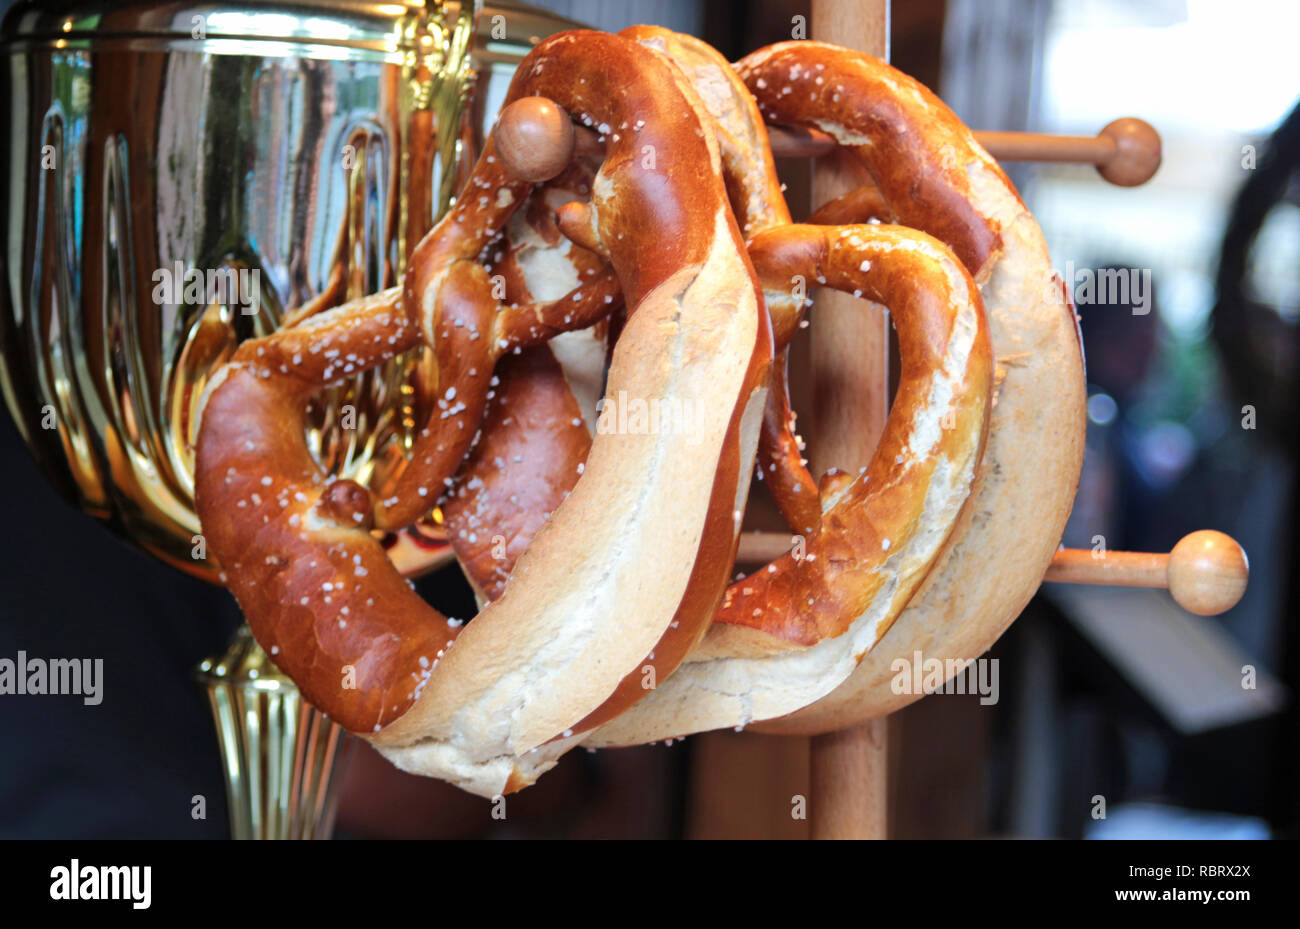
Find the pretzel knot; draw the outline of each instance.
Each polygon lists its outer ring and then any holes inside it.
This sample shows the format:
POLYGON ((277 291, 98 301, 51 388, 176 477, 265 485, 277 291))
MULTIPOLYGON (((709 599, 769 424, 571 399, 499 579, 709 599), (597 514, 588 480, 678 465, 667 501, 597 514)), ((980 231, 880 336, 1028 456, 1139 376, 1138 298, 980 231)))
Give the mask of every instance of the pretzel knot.
MULTIPOLYGON (((577 30, 542 41, 521 64, 505 103, 539 96, 555 103, 564 134, 570 120, 595 132, 595 146, 570 141, 539 173, 520 170, 516 136, 489 139, 454 207, 415 249, 402 287, 311 316, 267 338, 246 343, 207 387, 197 449, 197 505, 209 546, 260 641, 312 702, 405 769, 444 778, 487 797, 529 784, 575 744, 628 744, 779 717, 812 728, 862 712, 864 659, 893 625, 905 624, 937 585, 963 583, 969 566, 953 552, 1004 538, 983 528, 1010 490, 988 469, 1017 470, 1018 420, 1043 374, 1031 361, 993 395, 1000 326, 1012 322, 1046 363, 1079 362, 1035 227, 1002 174, 943 105, 880 61, 808 41, 774 46, 732 66, 699 41, 646 26, 613 35, 577 30), (801 323, 810 286, 832 287, 888 307, 899 335, 901 375, 892 410, 870 464, 857 475, 832 473, 815 482, 800 460, 785 388, 785 351, 801 323), (321 388, 423 342, 437 358, 436 409, 417 434, 407 466, 381 494, 323 474, 304 441, 303 406, 321 388), (773 166, 763 118, 825 129, 865 159, 880 195, 854 199, 837 225, 792 224, 773 166), (456 552, 484 607, 467 626, 428 607, 387 559, 374 533, 413 522, 441 500, 456 552), (792 552, 729 586, 745 499, 756 464, 800 538, 792 552)), ((1073 445, 1063 440, 1060 464, 1030 490, 1051 521, 1078 473, 1073 445)), ((1026 582, 1013 578, 1011 598, 979 590, 977 637, 1002 621, 1026 582)), ((1064 402, 1048 406, 1038 424, 1067 433, 1078 388, 1066 364, 1064 402)), ((1060 534, 1030 552, 1030 569, 1060 534)))

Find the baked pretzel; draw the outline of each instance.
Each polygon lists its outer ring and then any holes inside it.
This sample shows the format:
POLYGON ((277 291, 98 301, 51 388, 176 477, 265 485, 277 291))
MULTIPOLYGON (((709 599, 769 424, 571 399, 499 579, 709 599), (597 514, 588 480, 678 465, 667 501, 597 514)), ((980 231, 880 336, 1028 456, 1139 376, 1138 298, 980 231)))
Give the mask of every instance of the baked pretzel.
POLYGON ((1077 319, 1067 291, 1053 271, 1041 231, 1001 168, 943 103, 919 83, 874 59, 821 43, 783 43, 738 62, 737 69, 770 121, 823 129, 855 152, 867 167, 893 220, 924 229, 949 244, 980 284, 989 321, 998 384, 981 475, 965 524, 956 531, 934 572, 900 616, 890 634, 897 646, 870 652, 847 681, 823 700, 761 729, 765 731, 822 732, 881 716, 921 696, 894 693, 892 659, 916 651, 966 662, 982 655, 1016 618, 1037 589, 1064 532, 1081 470, 1085 433, 1086 385, 1077 319), (806 92, 815 105, 799 112, 791 101, 806 92), (910 151, 920 164, 902 169, 910 151), (782 99, 780 77, 790 89, 782 99))
POLYGON ((489 796, 528 784, 574 744, 626 744, 782 717, 774 726, 812 732, 875 715, 881 683, 865 671, 887 642, 980 642, 1033 592, 1058 538, 1077 474, 1083 396, 1076 330, 1051 285, 1040 234, 1001 172, 943 105, 885 64, 810 41, 770 47, 731 68, 700 42, 642 28, 617 36, 572 31, 541 42, 520 66, 506 103, 540 94, 598 133, 606 151, 588 202, 563 203, 539 246, 518 223, 546 231, 561 183, 534 189, 569 163, 568 153, 543 177, 512 176, 490 140, 455 208, 417 248, 402 287, 245 345, 212 382, 202 407, 196 497, 209 545, 260 640, 315 705, 368 738, 397 765, 489 796), (899 331, 903 378, 876 455, 859 476, 831 474, 818 485, 802 466, 785 399, 763 411, 770 383, 779 402, 785 385, 771 362, 797 329, 805 302, 799 281, 843 289, 890 306, 899 331), (419 433, 410 463, 378 501, 354 483, 324 478, 302 439, 302 406, 322 386, 423 342, 436 354, 441 408, 419 433), (791 224, 773 172, 762 119, 823 129, 865 158, 880 195, 844 199, 816 226, 791 224), (614 343, 605 395, 695 404, 691 433, 596 431, 544 341, 600 322, 623 293, 627 323, 607 333, 614 343), (418 517, 451 486, 445 503, 465 568, 488 605, 463 631, 415 597, 368 531, 418 517), (759 435, 785 514, 807 537, 797 550, 726 588, 759 435), (583 256, 578 285, 561 296, 521 270, 520 249, 576 254, 571 240, 609 263, 583 256), (537 491, 508 511, 484 495, 527 483, 537 491), (1040 429, 1049 443, 1033 468, 1014 461, 1040 429), (1036 410, 1053 363, 1065 395, 1036 410), (514 543, 486 565, 480 551, 504 530, 514 543), (537 468, 520 468, 526 447, 544 449, 537 468), (966 628, 948 610, 973 607, 967 584, 978 594, 966 628), (904 226, 866 223, 865 209, 904 226), (1004 365, 995 404, 993 355, 1004 365), (1027 505, 1035 519, 1003 522, 1027 505), (505 302, 490 279, 507 277, 505 302))
MULTIPOLYGON (((990 479, 981 474, 980 491, 948 548, 944 565, 928 586, 946 589, 924 612, 916 607, 903 613, 907 632, 892 636, 898 647, 875 652, 863 664, 843 693, 775 726, 809 731, 846 725, 907 701, 889 690, 891 658, 920 646, 931 653, 976 657, 1017 614, 1038 583, 1054 549, 1077 481, 1082 435, 1082 368, 1073 316, 1052 273, 1037 228, 998 167, 935 97, 883 63, 832 46, 801 42, 765 49, 741 63, 740 70, 773 121, 825 130, 863 156, 878 186, 849 194, 819 211, 817 220, 847 222, 889 217, 943 237, 984 284, 998 323, 1003 383, 993 427, 1003 447, 1030 446, 1039 430, 1053 438, 1037 451, 1035 467, 1024 467, 1000 454, 990 479), (1009 508, 1007 498, 1022 490, 1030 512, 1044 513, 1030 534, 1030 558, 1007 565, 1025 531, 989 518, 1009 508), (949 611, 971 599, 952 595, 975 586, 982 591, 973 622, 962 623, 949 611), (973 520, 982 543, 976 556, 966 547, 958 559, 951 551, 971 536, 973 520), (1048 378, 1056 379, 1057 404, 1037 404, 1034 397, 1048 395, 1048 378), (874 667, 869 685, 860 684, 874 667)), ((819 694, 789 686, 794 658, 753 662, 754 653, 724 644, 738 636, 720 622, 682 670, 646 700, 589 740, 589 744, 638 742, 756 720, 797 710, 819 694)), ((709 82, 715 93, 704 95, 724 138, 743 138, 744 110, 725 89, 729 81, 699 72, 703 63, 693 50, 682 71, 709 82)), ((797 309, 783 299, 781 283, 763 277, 778 349, 787 337, 781 320, 797 320, 797 309)), ((788 487, 815 487, 793 448, 779 462, 788 487)), ((637 30, 642 38, 679 57, 692 40, 665 40, 662 30, 637 30)), ((728 178, 738 217, 751 198, 737 196, 738 180, 755 173, 732 170, 728 178)), ((805 673, 824 693, 837 683, 836 673, 805 673)))
MULTIPOLYGON (((453 543, 467 578, 482 600, 495 599, 537 529, 575 485, 590 447, 577 426, 595 430, 598 420, 592 385, 600 392, 599 377, 592 373, 593 346, 561 344, 582 333, 566 333, 550 343, 562 354, 563 379, 552 365, 537 360, 494 392, 500 397, 510 396, 509 405, 493 400, 476 443, 443 507, 453 543), (575 400, 583 410, 575 416, 575 400)), ((618 33, 668 57, 678 71, 677 81, 698 95, 712 122, 732 210, 745 238, 791 221, 756 105, 724 57, 700 40, 659 27, 633 26, 618 33), (718 89, 729 99, 719 106, 718 89), (702 82, 713 92, 699 92, 702 82)), ((578 158, 529 200, 529 207, 511 219, 509 238, 499 252, 512 301, 558 297, 581 277, 594 274, 607 257, 591 231, 591 215, 585 207, 590 180, 578 158)), ((764 295, 774 318, 777 353, 760 435, 760 458, 773 464, 756 472, 771 483, 774 495, 792 523, 811 528, 817 519, 817 489, 805 472, 788 466, 800 459, 785 381, 786 347, 796 328, 804 306, 783 293, 764 295)))
MULTIPOLYGON (((778 178, 765 125, 753 97, 725 58, 710 46, 696 38, 659 27, 634 26, 622 32, 671 59, 681 75, 695 86, 710 113, 719 142, 733 209, 748 241, 766 231, 791 224, 791 216, 778 178)), ((806 292, 816 280, 810 276, 796 292, 793 278, 775 282, 774 287, 765 286, 765 303, 772 320, 776 353, 760 437, 758 475, 767 482, 769 491, 792 531, 810 533, 820 519, 817 485, 806 470, 789 395, 787 375, 789 345, 811 301, 806 292)))
MULTIPOLYGON (((766 134, 750 96, 719 55, 696 41, 662 30, 640 27, 624 32, 671 58, 682 72, 710 89, 702 94, 718 135, 733 209, 751 241, 751 256, 760 275, 778 349, 789 343, 805 304, 790 293, 793 281, 819 282, 891 304, 899 323, 905 373, 891 419, 871 465, 856 481, 833 476, 822 496, 797 457, 781 467, 809 490, 804 496, 814 509, 806 548, 731 586, 705 643, 688 658, 688 665, 737 657, 757 668, 731 668, 726 686, 745 697, 760 691, 752 676, 783 677, 821 690, 798 690, 796 708, 834 688, 890 624, 937 557, 968 495, 983 441, 991 379, 988 338, 975 286, 948 249, 923 234, 895 227, 863 226, 828 229, 791 225, 766 145, 766 134), (818 674, 796 666, 816 663, 818 674), (768 659, 789 652, 785 663, 768 659)), ((543 492, 561 493, 575 463, 559 452, 542 460, 556 465, 547 473, 529 473, 543 492)), ((522 421, 500 432, 523 444, 547 444, 537 428, 522 421)), ((582 211, 562 210, 561 226, 582 238, 582 211)), ((693 708, 673 706, 675 735, 687 730, 693 708)), ((670 679, 644 705, 656 708, 679 689, 670 679)), ((494 509, 484 489, 477 504, 486 515, 494 509)), ((631 725, 647 711, 627 713, 631 725)), ((626 724, 620 719, 609 728, 620 732, 626 724)))
MULTIPOLYGON (((482 603, 498 598, 519 556, 577 482, 590 449, 607 358, 608 319, 584 330, 561 333, 544 346, 529 347, 520 356, 508 355, 497 367, 495 381, 477 440, 440 505, 450 540, 464 573, 482 603)), ((555 209, 567 202, 587 202, 596 170, 576 160, 556 179, 538 188, 509 222, 504 240, 493 248, 490 270, 505 286, 507 299, 514 304, 561 299, 604 270, 605 259, 563 237, 556 223, 555 209)), ((610 308, 614 312, 622 308, 621 292, 610 308)))
POLYGON ((205 399, 198 442, 197 504, 209 545, 259 640, 312 702, 350 729, 365 733, 394 763, 490 795, 527 784, 569 745, 556 737, 602 723, 642 696, 647 675, 666 678, 703 633, 721 597, 735 552, 739 508, 745 498, 771 355, 770 332, 739 231, 728 208, 715 142, 698 107, 657 56, 626 38, 573 31, 542 41, 520 65, 506 101, 541 92, 608 136, 608 149, 592 197, 593 225, 630 309, 610 366, 607 390, 641 397, 683 397, 701 408, 691 434, 596 435, 583 475, 519 561, 503 594, 460 631, 416 597, 367 530, 421 512, 441 475, 455 471, 482 415, 495 361, 504 352, 591 321, 575 317, 577 306, 604 303, 578 293, 573 306, 502 307, 478 259, 531 187, 502 175, 490 141, 459 201, 414 253, 400 299, 408 319, 396 320, 391 297, 322 314, 293 329, 245 345, 215 379, 205 399), (423 431, 395 493, 377 502, 351 481, 327 482, 309 455, 300 427, 303 402, 322 385, 412 346, 420 336, 435 348, 446 407, 423 431), (658 153, 653 167, 642 166, 645 144, 658 153), (667 495, 680 502, 676 513, 660 506, 667 495))
MULTIPOLYGON (((489 600, 499 592, 517 557, 531 540, 531 533, 571 489, 589 446, 565 424, 571 423, 562 382, 550 377, 526 402, 531 415, 490 417, 483 430, 482 444, 497 450, 471 457, 446 512, 471 514, 463 526, 453 527, 453 539, 465 531, 474 536, 478 551, 460 541, 461 564, 471 582, 482 594, 485 583, 489 600), (506 540, 506 548, 489 557, 484 540, 491 538, 506 540), (518 456, 524 468, 496 466, 518 456), (519 501, 529 501, 529 517, 522 514, 519 501), (490 582, 479 576, 491 571, 490 582)), ((669 58, 679 75, 678 80, 696 90, 711 119, 720 152, 732 209, 747 240, 760 232, 792 222, 769 148, 766 130, 752 97, 723 56, 699 39, 658 27, 635 25, 619 33, 669 58)), ((787 347, 800 323, 808 300, 788 292, 789 281, 782 281, 778 290, 766 292, 764 300, 772 317, 776 352, 760 436, 757 476, 768 481, 773 496, 792 528, 809 532, 820 518, 817 487, 804 468, 786 381, 787 347)), ((571 183, 565 188, 580 195, 577 201, 561 205, 562 198, 554 198, 559 224, 545 210, 531 214, 533 255, 551 252, 549 260, 534 259, 533 265, 553 268, 567 263, 575 240, 600 248, 590 235, 590 216, 580 207, 585 194, 571 183), (566 232, 574 238, 563 241, 551 230, 566 232)), ((531 286, 555 290, 555 284, 535 274, 531 286)), ((587 413, 588 425, 597 420, 587 413)))
POLYGON ((996 387, 987 445, 971 499, 930 574, 876 648, 853 655, 861 660, 843 677, 822 673, 816 654, 824 645, 755 662, 747 655, 703 648, 651 697, 589 739, 589 744, 633 744, 702 730, 756 723, 761 731, 792 733, 827 732, 886 714, 920 696, 893 692, 894 658, 913 659, 914 652, 964 660, 982 655, 1019 613, 1038 586, 1060 540, 1080 473, 1084 431, 1085 387, 1077 322, 1051 265, 1039 229, 1000 168, 945 105, 920 84, 875 58, 823 43, 798 40, 761 49, 735 65, 767 122, 822 130, 855 153, 871 174, 875 188, 842 198, 822 214, 843 223, 881 216, 929 233, 948 245, 980 286, 992 341, 996 387), (811 686, 791 686, 811 669, 811 686))

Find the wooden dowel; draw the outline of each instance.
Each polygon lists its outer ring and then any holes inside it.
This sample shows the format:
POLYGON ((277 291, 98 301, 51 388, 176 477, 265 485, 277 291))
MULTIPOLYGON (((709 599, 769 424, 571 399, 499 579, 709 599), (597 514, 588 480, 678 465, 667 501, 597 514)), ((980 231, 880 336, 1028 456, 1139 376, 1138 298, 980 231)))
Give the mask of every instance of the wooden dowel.
POLYGON ((821 157, 835 150, 836 144, 833 138, 820 130, 773 125, 768 125, 769 143, 774 156, 784 158, 812 158, 821 157))
POLYGON ((1187 535, 1177 543, 1169 554, 1138 553, 1113 551, 1063 550, 1056 554, 1045 575, 1045 581, 1140 587, 1167 587, 1174 600, 1187 611, 1202 615, 1218 615, 1235 606, 1245 592, 1249 575, 1248 560, 1240 545, 1227 534, 1211 530, 1203 530, 1187 535))
POLYGON ((888 736, 887 718, 879 718, 860 725, 813 737, 811 745, 809 823, 813 839, 821 840, 860 839, 882 839, 886 837, 887 742, 888 736))
MULTIPOLYGON (((993 157, 1007 161, 1047 161, 1089 164, 1104 164, 1114 157, 1117 149, 1115 140, 1106 136, 1068 136, 1023 132, 976 131, 976 139, 993 157)), ((768 132, 772 152, 777 157, 790 158, 821 157, 836 149, 836 143, 831 136, 819 130, 775 125, 768 125, 768 132)))
MULTIPOLYGON (((1202 530, 1190 534, 1178 542, 1170 553, 1150 553, 1064 549, 1056 553, 1044 576, 1044 581, 1107 586, 1168 588, 1175 601, 1190 612, 1202 615, 1216 615, 1231 609, 1244 595, 1249 575, 1248 560, 1240 545, 1227 534, 1211 530, 1202 530)), ((742 533, 737 562, 745 565, 764 564, 788 553, 795 539, 787 533, 742 533)))
MULTIPOLYGON (((1154 128, 1137 118, 1123 118, 1106 125, 1097 136, 1068 136, 1021 132, 977 131, 974 136, 993 157, 1005 161, 1094 164, 1103 178, 1118 186, 1135 186, 1149 181, 1161 163, 1161 139, 1154 128)), ((555 105, 542 98, 523 98, 502 112, 496 132, 498 152, 513 174, 525 180, 547 179, 560 171, 572 155, 601 157, 604 147, 595 131, 573 124, 571 133, 554 120, 555 105)), ((769 139, 774 156, 788 158, 818 158, 832 153, 837 147, 832 137, 819 130, 769 125, 769 139)))
POLYGON ((1099 553, 1091 550, 1063 549, 1056 553, 1044 577, 1045 581, 1096 585, 1162 588, 1168 586, 1168 567, 1170 555, 1166 553, 1112 552, 1099 553))
MULTIPOLYGON (((1001 161, 1093 164, 1105 180, 1120 186, 1136 186, 1150 180, 1161 163, 1161 140, 1156 130, 1143 120, 1123 117, 1108 124, 1096 137, 1056 135, 1022 132, 976 131, 976 139, 991 155, 1001 161)), ((791 158, 824 156, 835 149, 836 144, 830 136, 818 130, 769 125, 769 139, 774 156, 791 158)))
POLYGON ((1038 161, 1104 165, 1113 159, 1117 150, 1116 142, 1107 136, 1067 136, 1020 132, 985 131, 976 133, 977 141, 997 159, 1007 161, 1038 161))
POLYGON ((736 561, 737 565, 758 565, 765 564, 778 558, 790 551, 794 544, 795 537, 787 533, 773 532, 745 532, 740 535, 739 549, 736 561))

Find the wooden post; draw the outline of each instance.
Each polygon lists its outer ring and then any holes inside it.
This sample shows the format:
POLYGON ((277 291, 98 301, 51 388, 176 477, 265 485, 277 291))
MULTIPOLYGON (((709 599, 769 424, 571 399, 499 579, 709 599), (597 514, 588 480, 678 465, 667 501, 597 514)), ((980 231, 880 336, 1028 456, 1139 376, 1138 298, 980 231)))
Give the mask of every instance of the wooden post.
MULTIPOLYGON (((833 466, 853 471, 868 463, 887 417, 889 324, 883 312, 868 312, 857 298, 825 290, 817 296, 811 331, 811 360, 814 379, 812 425, 808 438, 809 458, 815 475, 833 466)), ((813 839, 886 837, 887 720, 879 719, 854 728, 817 736, 811 740, 809 817, 813 839)), ((889 0, 812 0, 811 36, 888 59, 889 0)), ((862 184, 867 178, 846 152, 841 152, 817 160, 812 185, 814 204, 821 204, 862 184)))

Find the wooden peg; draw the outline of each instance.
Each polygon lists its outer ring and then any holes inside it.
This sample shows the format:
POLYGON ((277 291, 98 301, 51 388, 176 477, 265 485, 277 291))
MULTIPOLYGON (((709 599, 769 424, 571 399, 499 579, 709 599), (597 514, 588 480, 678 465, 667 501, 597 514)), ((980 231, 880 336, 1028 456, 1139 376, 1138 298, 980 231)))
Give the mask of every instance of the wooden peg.
POLYGON ((768 125, 769 145, 775 157, 794 158, 808 157, 815 158, 827 155, 835 149, 837 144, 831 136, 819 130, 775 125, 768 125))
POLYGON ((1137 186, 1146 182, 1156 173, 1162 161, 1162 144, 1159 134, 1151 125, 1140 119, 1128 117, 1115 120, 1102 129, 1099 137, 1113 140, 1115 144, 1115 153, 1104 162, 1097 162, 1097 169, 1103 178, 1118 186, 1137 186))
MULTIPOLYGON (((1000 161, 1034 161, 1094 164, 1102 177, 1114 185, 1130 187, 1146 183, 1156 172, 1162 160, 1162 144, 1158 132, 1144 120, 1128 117, 1112 121, 1095 137, 1062 136, 1036 133, 979 131, 974 134, 981 145, 1000 161)), ((604 146, 591 129, 573 125, 562 110, 547 98, 531 97, 514 102, 502 112, 496 132, 497 149, 507 169, 518 178, 535 182, 555 177, 575 154, 600 156, 604 146)), ((817 130, 776 126, 768 126, 772 154, 778 157, 821 157, 833 151, 837 145, 828 134, 817 130)))
POLYGON ((1186 610, 1201 615, 1214 615, 1225 612, 1240 600, 1246 589, 1249 571, 1247 557, 1239 544, 1227 534, 1211 530, 1200 530, 1182 538, 1168 554, 1063 549, 1056 554, 1045 576, 1046 581, 1118 586, 1167 587, 1176 602, 1186 610))
POLYGON ((556 211, 557 226, 564 235, 580 246, 597 253, 608 260, 608 254, 599 240, 593 221, 593 210, 589 204, 577 201, 559 206, 556 211))
MULTIPOLYGON (((1020 132, 977 131, 974 136, 992 156, 1002 161, 1035 161, 1094 164, 1103 178, 1118 186, 1137 186, 1149 180, 1159 167, 1163 155, 1159 133, 1148 123, 1137 118, 1127 117, 1110 122, 1095 138, 1020 132)), ((830 136, 817 130, 777 126, 768 126, 772 152, 778 157, 820 157, 833 150, 836 144, 830 136)))
POLYGON ((540 183, 556 176, 572 161, 575 145, 574 126, 568 114, 547 97, 534 96, 522 98, 512 103, 501 112, 494 133, 497 155, 506 171, 519 180, 540 183))
POLYGON ((1115 120, 1104 127, 1096 137, 1078 137, 1016 132, 977 132, 976 137, 993 156, 1004 161, 1038 161, 1094 164, 1103 178, 1115 185, 1129 187, 1143 184, 1151 178, 1160 166, 1162 155, 1160 136, 1154 128, 1143 120, 1128 117, 1115 120))
MULTIPOLYGON (((1045 576, 1046 581, 1109 586, 1130 586, 1168 588, 1175 601, 1190 612, 1202 615, 1214 615, 1225 612, 1240 600, 1246 588, 1249 572, 1246 554, 1235 540, 1222 532, 1202 530, 1186 535, 1168 554, 1112 551, 1096 552, 1086 549, 1062 549, 1055 554, 1045 576)), ((741 534, 737 564, 760 564, 770 562, 790 551, 794 537, 785 533, 756 532, 741 534)))

